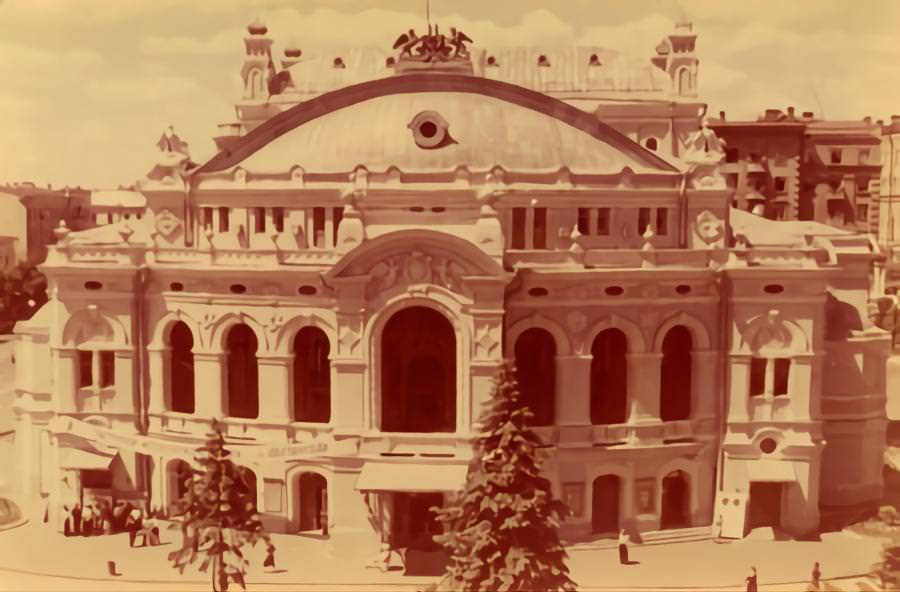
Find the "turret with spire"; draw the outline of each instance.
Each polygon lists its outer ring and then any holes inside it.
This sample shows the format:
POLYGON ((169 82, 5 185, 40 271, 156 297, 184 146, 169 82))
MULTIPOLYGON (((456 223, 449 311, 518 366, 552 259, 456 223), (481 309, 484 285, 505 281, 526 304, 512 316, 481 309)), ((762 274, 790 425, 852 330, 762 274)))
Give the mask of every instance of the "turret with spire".
POLYGON ((693 30, 693 26, 682 10, 674 31, 661 41, 656 50, 657 55, 650 59, 653 64, 667 73, 672 81, 673 94, 678 97, 696 98, 698 94, 698 86, 697 82, 699 61, 695 52, 697 34, 693 30))
POLYGON ((248 100, 254 100, 265 101, 268 96, 267 82, 268 78, 268 68, 271 58, 271 51, 272 39, 267 36, 268 28, 258 18, 246 28, 249 35, 244 39, 245 45, 245 56, 241 74, 244 84, 243 99, 248 100))

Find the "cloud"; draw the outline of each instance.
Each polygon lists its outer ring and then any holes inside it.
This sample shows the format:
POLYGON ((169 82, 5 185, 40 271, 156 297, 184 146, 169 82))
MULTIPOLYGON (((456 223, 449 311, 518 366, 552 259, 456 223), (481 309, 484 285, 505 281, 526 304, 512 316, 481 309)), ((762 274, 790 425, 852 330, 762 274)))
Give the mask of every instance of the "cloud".
POLYGON ((183 35, 173 36, 165 36, 151 35, 140 40, 138 49, 141 54, 152 56, 178 56, 209 55, 226 55, 240 53, 242 46, 242 38, 245 32, 238 28, 231 28, 204 39, 183 35))

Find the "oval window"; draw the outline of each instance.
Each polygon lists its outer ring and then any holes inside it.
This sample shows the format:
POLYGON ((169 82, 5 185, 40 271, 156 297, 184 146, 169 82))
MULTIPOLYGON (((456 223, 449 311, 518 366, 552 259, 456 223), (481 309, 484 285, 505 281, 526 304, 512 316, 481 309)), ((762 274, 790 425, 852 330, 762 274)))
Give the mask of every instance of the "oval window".
POLYGON ((84 283, 84 288, 88 290, 98 290, 102 288, 102 283, 97 281, 88 281, 84 283))
POLYGON ((246 292, 246 288, 247 287, 242 284, 234 284, 230 286, 230 291, 235 294, 242 294, 246 292))
POLYGON ((764 292, 771 294, 781 294, 784 290, 784 286, 777 284, 769 284, 764 287, 764 292))
POLYGON ((620 286, 610 286, 605 289, 605 294, 612 296, 618 296, 624 294, 624 289, 620 286))
POLYGON ((679 294, 684 295, 689 294, 692 290, 691 286, 682 284, 683 285, 678 285, 675 290, 679 294))
POLYGON ((425 208, 421 206, 414 206, 409 208, 410 211, 413 212, 417 213, 421 213, 425 211, 425 208))
POLYGON ((431 210, 432 212, 437 213, 442 213, 447 209, 444 207, 437 206, 439 207, 432 207, 431 210))
POLYGON ((315 286, 309 285, 303 285, 298 288, 298 293, 302 295, 312 295, 316 294, 317 290, 315 286))
POLYGON ((182 283, 178 282, 174 282, 170 284, 170 290, 173 291, 178 292, 183 291, 184 287, 182 283))
POLYGON ((548 295, 549 291, 545 288, 541 287, 536 287, 528 290, 529 295, 536 297, 540 297, 548 295))

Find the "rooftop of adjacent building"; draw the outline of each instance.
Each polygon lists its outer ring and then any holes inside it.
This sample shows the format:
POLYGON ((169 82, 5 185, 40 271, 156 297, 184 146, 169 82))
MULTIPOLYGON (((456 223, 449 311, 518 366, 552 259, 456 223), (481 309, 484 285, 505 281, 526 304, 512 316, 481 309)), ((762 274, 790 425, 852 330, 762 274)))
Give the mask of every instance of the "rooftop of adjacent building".
POLYGON ((792 105, 783 110, 775 108, 766 109, 754 120, 728 120, 725 111, 719 111, 718 117, 708 119, 710 126, 716 129, 735 129, 745 128, 749 131, 762 128, 781 128, 794 131, 802 129, 807 135, 845 134, 877 137, 883 134, 900 133, 900 115, 892 115, 889 124, 882 120, 873 121, 871 117, 867 116, 860 120, 830 120, 818 117, 811 111, 804 111, 798 114, 792 105))

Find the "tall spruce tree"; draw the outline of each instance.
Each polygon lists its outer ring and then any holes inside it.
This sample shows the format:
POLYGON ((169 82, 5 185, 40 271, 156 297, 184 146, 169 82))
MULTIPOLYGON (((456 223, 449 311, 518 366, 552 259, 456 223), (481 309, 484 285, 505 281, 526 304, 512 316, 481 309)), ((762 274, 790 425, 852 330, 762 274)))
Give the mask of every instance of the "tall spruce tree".
POLYGON ((567 555, 556 530, 569 510, 562 502, 553 498, 550 481, 541 475, 541 438, 528 427, 533 413, 522 405, 513 369, 505 366, 495 379, 493 394, 479 420, 481 433, 474 443, 474 456, 470 464, 464 491, 453 496, 444 508, 433 508, 444 527, 444 534, 435 537, 451 554, 449 565, 437 589, 470 592, 485 590, 512 591, 575 591, 575 584, 568 576, 567 555))
POLYGON ((185 493, 176 503, 174 517, 178 522, 171 527, 181 529, 183 547, 169 554, 169 559, 182 574, 187 566, 200 560, 199 570, 204 573, 212 566, 211 575, 213 590, 227 591, 230 580, 246 589, 244 577, 248 563, 241 550, 245 544, 255 545, 262 539, 270 551, 275 551, 270 538, 263 529, 253 495, 242 475, 243 470, 228 458, 231 453, 227 450, 220 425, 213 420, 213 433, 209 434, 205 444, 197 449, 198 455, 195 459, 203 470, 193 472, 185 481, 185 493))

